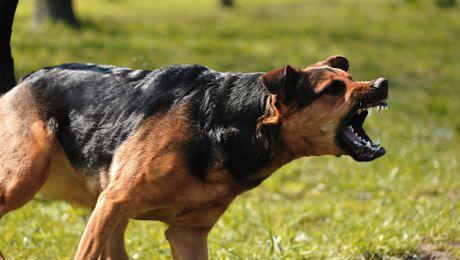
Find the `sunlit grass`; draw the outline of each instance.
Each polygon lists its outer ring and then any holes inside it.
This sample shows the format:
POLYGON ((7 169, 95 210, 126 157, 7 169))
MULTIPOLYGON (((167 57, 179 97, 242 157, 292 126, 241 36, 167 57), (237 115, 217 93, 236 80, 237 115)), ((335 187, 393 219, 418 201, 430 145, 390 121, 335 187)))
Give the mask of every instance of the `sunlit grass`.
MULTIPOLYGON (((45 66, 68 62, 90 62, 150 69, 175 63, 201 63, 219 70, 244 71, 262 71, 286 64, 305 66, 333 54, 344 54, 351 60, 351 73, 360 80, 384 76, 390 79, 390 109, 381 117, 375 115, 366 121, 366 129, 386 146, 388 155, 374 162, 358 164, 349 158, 306 158, 287 165, 256 189, 239 197, 224 215, 210 235, 210 253, 212 258, 249 259, 346 258, 421 255, 428 247, 450 257, 460 257, 460 148, 460 89, 458 85, 460 81, 460 12, 459 7, 439 8, 431 1, 365 1, 355 0, 339 1, 263 0, 237 1, 236 8, 229 10, 220 9, 216 0, 173 1, 83 0, 76 1, 78 14, 83 22, 82 30, 70 29, 63 25, 46 25, 40 28, 31 28, 30 17, 33 1, 20 1, 13 37, 13 47, 19 76, 45 66)), ((70 258, 75 250, 86 221, 86 212, 59 202, 35 201, 0 220, 0 250, 11 259, 31 259, 70 258)), ((132 258, 147 259, 170 259, 169 247, 163 236, 164 224, 132 221, 127 236, 127 247, 132 258)))

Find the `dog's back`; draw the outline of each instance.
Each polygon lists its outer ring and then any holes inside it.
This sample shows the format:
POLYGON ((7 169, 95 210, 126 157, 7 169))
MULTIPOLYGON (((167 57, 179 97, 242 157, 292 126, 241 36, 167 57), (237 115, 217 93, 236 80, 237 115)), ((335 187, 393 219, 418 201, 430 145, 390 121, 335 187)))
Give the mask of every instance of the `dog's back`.
POLYGON ((119 67, 88 64, 66 64, 55 67, 45 68, 23 78, 22 82, 27 85, 40 104, 40 108, 46 121, 51 121, 54 125, 58 140, 72 164, 77 167, 82 167, 97 172, 109 166, 115 149, 137 128, 142 121, 153 114, 167 111, 173 106, 183 101, 187 96, 195 91, 196 84, 186 84, 194 81, 205 73, 210 74, 216 73, 203 66, 195 65, 186 65, 169 67, 152 71, 134 70, 119 67))

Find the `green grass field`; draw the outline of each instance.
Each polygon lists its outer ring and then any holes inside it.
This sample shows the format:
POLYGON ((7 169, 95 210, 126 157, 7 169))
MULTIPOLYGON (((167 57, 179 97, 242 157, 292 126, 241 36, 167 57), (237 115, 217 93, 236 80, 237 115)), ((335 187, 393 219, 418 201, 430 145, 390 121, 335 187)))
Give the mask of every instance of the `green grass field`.
MULTIPOLYGON (((432 0, 416 1, 388 0, 333 0, 237 1, 236 9, 222 10, 215 0, 138 1, 118 0, 76 0, 76 10, 84 25, 80 31, 62 25, 49 25, 33 29, 30 21, 33 5, 32 0, 20 0, 14 27, 13 45, 18 77, 44 66, 70 62, 89 62, 149 69, 176 63, 200 63, 219 70, 242 71, 264 71, 286 64, 305 66, 333 54, 344 54, 351 61, 351 72, 358 81, 384 76, 390 79, 389 109, 381 117, 375 114, 366 121, 366 129, 374 139, 379 138, 387 150, 387 156, 370 163, 358 163, 347 157, 304 158, 285 166, 257 188, 240 196, 223 216, 209 236, 210 255, 212 259, 386 259, 437 256, 452 260, 460 257, 460 7, 438 8, 432 0)), ((87 211, 59 202, 48 202, 38 198, 21 209, 7 215, 0 222, 0 248, 8 259, 69 259, 75 251, 87 217, 87 211)), ((158 222, 132 221, 127 232, 127 248, 132 259, 170 259, 170 249, 163 235, 165 226, 158 222)))

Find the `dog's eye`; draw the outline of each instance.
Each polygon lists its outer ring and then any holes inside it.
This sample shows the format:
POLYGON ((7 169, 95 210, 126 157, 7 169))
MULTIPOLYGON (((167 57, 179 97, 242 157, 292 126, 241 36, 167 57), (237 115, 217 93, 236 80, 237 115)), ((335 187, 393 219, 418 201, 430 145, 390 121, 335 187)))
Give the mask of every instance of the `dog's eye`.
POLYGON ((333 95, 335 96, 340 94, 345 91, 345 89, 346 87, 344 82, 340 80, 333 80, 322 92, 322 94, 326 94, 333 95))

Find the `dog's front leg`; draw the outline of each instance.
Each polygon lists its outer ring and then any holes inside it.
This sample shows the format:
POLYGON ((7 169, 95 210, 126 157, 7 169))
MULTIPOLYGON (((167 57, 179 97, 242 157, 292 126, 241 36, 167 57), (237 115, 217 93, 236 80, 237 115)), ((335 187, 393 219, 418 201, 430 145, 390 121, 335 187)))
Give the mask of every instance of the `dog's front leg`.
POLYGON ((108 239, 117 225, 126 218, 125 213, 127 209, 125 207, 127 204, 123 198, 121 198, 117 192, 113 192, 109 189, 106 189, 100 196, 92 213, 78 247, 75 257, 76 260, 98 259, 101 254, 108 239))
POLYGON ((170 244, 172 253, 175 260, 203 260, 208 259, 207 243, 207 239, 210 229, 211 228, 195 228, 179 226, 171 226, 166 230, 165 235, 170 244))

